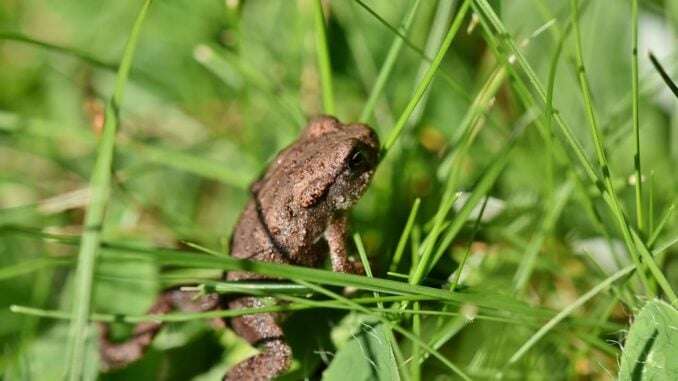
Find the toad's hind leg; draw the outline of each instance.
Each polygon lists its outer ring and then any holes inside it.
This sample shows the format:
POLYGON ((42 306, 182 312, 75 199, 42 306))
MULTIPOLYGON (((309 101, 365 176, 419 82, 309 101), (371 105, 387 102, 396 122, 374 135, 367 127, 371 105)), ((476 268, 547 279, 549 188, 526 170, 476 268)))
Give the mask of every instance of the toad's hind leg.
MULTIPOLYGON (((279 316, 273 313, 261 313, 250 315, 245 315, 231 319, 231 325, 234 331, 255 347, 259 347, 260 353, 237 364, 225 375, 224 380, 229 381, 266 381, 271 380, 283 373, 289 368, 292 358, 292 353, 291 349, 284 340, 283 332, 277 321, 279 316)), ((253 308, 262 307, 263 303, 260 299, 252 297, 241 297, 228 302, 229 309, 253 308)))
MULTIPOLYGON (((104 323, 99 324, 99 332, 100 352, 103 370, 109 370, 121 368, 142 357, 161 328, 163 323, 159 321, 146 321, 135 325, 133 337, 124 342, 113 342, 110 337, 110 327, 104 323)), ((153 305, 147 312, 151 315, 160 315, 168 313, 175 309, 188 312, 199 312, 213 310, 219 306, 219 299, 217 294, 211 294, 196 298, 194 294, 174 289, 166 291, 158 297, 153 305)))

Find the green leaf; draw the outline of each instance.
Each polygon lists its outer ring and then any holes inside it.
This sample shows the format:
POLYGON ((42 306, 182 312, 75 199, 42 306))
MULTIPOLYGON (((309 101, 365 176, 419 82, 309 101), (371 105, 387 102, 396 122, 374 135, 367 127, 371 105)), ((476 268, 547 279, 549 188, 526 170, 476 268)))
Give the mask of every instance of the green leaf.
POLYGON ((636 381, 643 380, 674 380, 678 379, 678 324, 678 311, 666 303, 660 300, 654 300, 647 303, 640 311, 631 327, 622 356, 619 380, 632 380, 636 381))
MULTIPOLYGON (((63 380, 64 365, 67 354, 64 350, 64 345, 68 337, 68 324, 57 324, 40 335, 21 355, 12 362, 6 370, 5 379, 12 380, 30 380, 59 381, 63 380)), ((85 381, 97 379, 99 358, 95 340, 88 340, 84 350, 83 355, 85 360, 81 380, 85 381)), ((85 335, 96 336, 96 331, 91 326, 86 329, 85 335)))
POLYGON ((328 369, 324 372, 322 380, 327 381, 352 380, 360 381, 365 380, 400 380, 395 359, 390 347, 388 338, 383 324, 366 322, 361 327, 360 331, 338 351, 328 369))

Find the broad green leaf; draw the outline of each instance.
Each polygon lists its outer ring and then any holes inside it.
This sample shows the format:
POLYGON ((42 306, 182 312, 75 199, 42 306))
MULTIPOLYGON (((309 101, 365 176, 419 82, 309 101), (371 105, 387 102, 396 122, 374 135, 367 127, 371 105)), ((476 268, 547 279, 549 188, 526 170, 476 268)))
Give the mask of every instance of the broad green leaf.
POLYGON ((678 379, 678 311, 665 302, 658 300, 654 300, 647 303, 640 311, 630 329, 622 355, 619 380, 624 381, 628 380, 639 381, 653 380, 657 381, 678 379))
MULTIPOLYGON (((32 343, 6 370, 5 379, 10 380, 31 380, 58 381, 63 380, 65 370, 66 356, 64 345, 68 337, 68 324, 61 323, 51 328, 35 339, 32 343)), ((82 381, 97 380, 99 361, 97 348, 94 340, 88 340, 84 353, 85 359, 82 377, 82 381)), ((93 328, 87 328, 85 334, 91 337, 96 334, 93 328)))
POLYGON ((365 322, 357 334, 338 351, 328 369, 324 372, 322 380, 327 381, 356 380, 354 381, 400 380, 395 359, 390 347, 383 324, 365 322))

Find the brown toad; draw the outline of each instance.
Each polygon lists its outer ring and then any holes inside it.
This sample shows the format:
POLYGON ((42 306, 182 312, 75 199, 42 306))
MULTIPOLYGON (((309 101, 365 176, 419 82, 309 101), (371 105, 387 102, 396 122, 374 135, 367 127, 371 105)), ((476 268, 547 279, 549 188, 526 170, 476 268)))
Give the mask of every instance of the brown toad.
MULTIPOLYGON (((282 151, 269 166, 263 176, 251 186, 251 197, 234 230, 230 244, 231 255, 237 258, 314 267, 321 265, 328 251, 333 271, 348 272, 362 272, 361 267, 348 259, 345 243, 347 228, 345 212, 359 199, 366 189, 378 164, 379 142, 373 130, 362 124, 343 124, 333 117, 324 116, 313 119, 295 142, 282 151)), ((250 343, 261 348, 261 353, 238 364, 225 376, 225 380, 270 380, 288 369, 292 355, 290 347, 285 342, 283 332, 278 323, 279 317, 271 312, 231 318, 231 328, 250 343)), ((123 343, 114 343, 109 340, 107 326, 101 328, 101 351, 105 366, 120 367, 141 357, 162 324, 155 322, 147 322, 137 325, 133 339, 123 343)), ((233 309, 259 307, 263 302, 256 297, 242 296, 219 299, 215 294, 197 301, 190 300, 192 296, 174 289, 164 293, 151 309, 149 313, 166 313, 174 309, 189 311, 203 311, 220 307, 233 309)), ((257 274, 233 271, 224 274, 228 281, 267 279, 257 274)))

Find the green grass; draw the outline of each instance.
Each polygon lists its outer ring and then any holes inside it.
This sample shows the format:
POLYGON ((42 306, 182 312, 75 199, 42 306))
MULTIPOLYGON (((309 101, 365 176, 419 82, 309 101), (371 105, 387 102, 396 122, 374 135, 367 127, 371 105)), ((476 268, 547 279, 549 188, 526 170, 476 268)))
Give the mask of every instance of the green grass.
POLYGON ((325 18, 321 0, 316 0, 314 8, 315 37, 316 45, 316 50, 318 65, 318 69, 320 73, 323 98, 323 106, 324 112, 331 115, 335 114, 335 103, 334 98, 332 73, 328 48, 327 35, 325 24, 325 18))
POLYGON ((147 0, 143 5, 131 32, 118 72, 113 94, 105 109, 103 131, 98 144, 96 158, 89 185, 90 199, 89 204, 86 208, 80 245, 75 273, 72 317, 69 334, 67 377, 70 380, 82 380, 86 360, 85 349, 87 338, 93 288, 93 281, 97 256, 101 239, 101 233, 104 228, 104 217, 109 202, 111 182, 111 174, 116 136, 119 124, 120 110, 123 100, 124 90, 132 63, 133 55, 136 48, 142 24, 152 0, 147 0))
POLYGON ((214 329, 207 321, 260 312, 286 312, 285 331, 296 357, 287 380, 314 379, 339 358, 323 381, 332 381, 359 369, 373 375, 391 374, 403 380, 450 379, 613 379, 618 373, 626 332, 647 300, 662 298, 668 314, 678 306, 678 224, 674 211, 678 197, 676 121, 676 52, 666 55, 661 46, 645 46, 655 22, 675 31, 678 9, 669 2, 600 0, 595 2, 535 0, 384 1, 380 0, 324 1, 103 1, 94 8, 74 0, 56 2, 32 1, 0 5, 0 237, 0 373, 5 379, 214 380, 251 348, 227 329, 214 329), (228 256, 228 237, 248 196, 248 187, 278 151, 294 140, 310 116, 323 113, 374 126, 382 141, 381 161, 371 188, 351 213, 351 251, 366 269, 365 277, 287 265, 239 260, 228 256), (147 355, 132 367, 99 375, 95 322, 110 322, 121 337, 144 320, 168 323, 147 355), (253 309, 150 315, 145 311, 162 288, 176 286, 195 293, 250 294, 282 301, 253 309), (219 277, 223 270, 246 270, 277 278, 272 282, 225 282, 219 277), (368 324, 380 324, 367 342, 359 335, 368 324), (385 361, 393 372, 373 371, 385 361))

